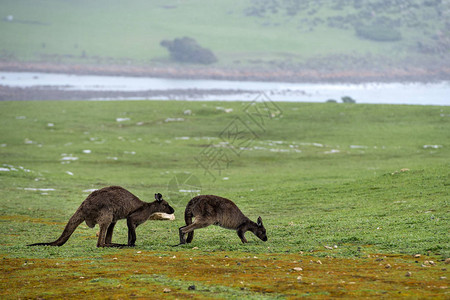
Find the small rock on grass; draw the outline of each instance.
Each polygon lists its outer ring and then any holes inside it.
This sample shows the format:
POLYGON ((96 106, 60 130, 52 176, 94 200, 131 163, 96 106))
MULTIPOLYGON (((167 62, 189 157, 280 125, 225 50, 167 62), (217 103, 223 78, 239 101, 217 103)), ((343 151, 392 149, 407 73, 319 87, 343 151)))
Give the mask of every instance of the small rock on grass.
POLYGON ((426 266, 433 266, 437 264, 435 262, 431 260, 429 261, 427 260, 426 262, 425 260, 423 264, 426 266))
POLYGON ((196 290, 196 286, 194 285, 190 285, 188 288, 188 290, 196 290))
POLYGON ((164 288, 163 292, 166 293, 170 293, 171 291, 171 289, 169 288, 164 288))

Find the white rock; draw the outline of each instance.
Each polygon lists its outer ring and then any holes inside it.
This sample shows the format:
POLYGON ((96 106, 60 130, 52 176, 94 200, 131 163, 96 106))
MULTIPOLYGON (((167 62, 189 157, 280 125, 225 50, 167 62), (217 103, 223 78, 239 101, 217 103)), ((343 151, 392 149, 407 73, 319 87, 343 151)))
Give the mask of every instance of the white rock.
POLYGON ((116 121, 119 122, 129 121, 131 119, 129 118, 116 118, 116 121))
POLYGON ((24 188, 24 190, 29 191, 44 191, 42 192, 51 191, 55 191, 55 189, 51 188, 24 188))
POLYGON ((163 122, 182 122, 186 120, 183 118, 165 118, 167 119, 163 122))
POLYGON ((74 161, 78 160, 78 157, 68 156, 64 156, 66 157, 62 157, 61 160, 62 161, 74 161))

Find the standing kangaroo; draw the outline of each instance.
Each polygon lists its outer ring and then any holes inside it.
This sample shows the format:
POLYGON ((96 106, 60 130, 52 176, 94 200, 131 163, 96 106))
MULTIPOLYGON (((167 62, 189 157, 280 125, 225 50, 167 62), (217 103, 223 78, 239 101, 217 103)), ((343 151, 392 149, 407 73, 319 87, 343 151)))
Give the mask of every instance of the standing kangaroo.
POLYGON ((235 203, 228 199, 213 195, 201 195, 193 198, 188 202, 185 211, 185 221, 186 225, 179 228, 180 244, 190 243, 192 241, 194 234, 194 230, 206 227, 210 225, 218 225, 227 229, 237 230, 236 231, 243 244, 248 242, 244 236, 245 232, 250 231, 263 241, 267 241, 266 230, 263 225, 261 217, 259 217, 256 223, 247 218, 236 205, 235 203), (183 237, 188 234, 187 240, 183 237), (192 220, 193 216, 195 218, 194 223, 192 220))
POLYGON ((98 223, 100 228, 97 247, 112 247, 135 246, 136 236, 135 228, 146 221, 153 213, 158 212, 172 214, 175 210, 163 199, 161 194, 155 194, 156 201, 150 203, 144 202, 127 190, 118 186, 109 186, 92 192, 82 203, 75 213, 70 219, 65 227, 64 231, 58 239, 49 243, 36 243, 27 246, 38 246, 42 245, 55 246, 63 246, 78 226, 84 221, 91 229, 98 223), (118 220, 127 218, 128 234, 128 244, 115 244, 111 242, 114 228, 118 220))

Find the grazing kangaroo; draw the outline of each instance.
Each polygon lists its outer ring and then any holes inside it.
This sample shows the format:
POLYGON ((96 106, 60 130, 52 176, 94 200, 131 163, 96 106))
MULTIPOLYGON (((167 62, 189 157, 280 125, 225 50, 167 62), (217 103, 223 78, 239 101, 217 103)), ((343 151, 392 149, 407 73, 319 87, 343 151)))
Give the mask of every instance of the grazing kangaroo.
POLYGON ((256 223, 247 218, 236 205, 235 203, 228 199, 213 195, 201 195, 193 198, 188 202, 185 211, 185 219, 186 225, 179 228, 180 244, 190 243, 192 241, 194 234, 194 230, 206 227, 210 225, 217 225, 229 229, 236 230, 239 237, 243 243, 248 243, 244 236, 245 232, 250 231, 263 241, 267 241, 266 230, 263 225, 261 217, 259 217, 256 223), (183 237, 188 234, 187 240, 183 237), (195 218, 194 223, 192 220, 193 216, 195 218))
POLYGON ((42 245, 55 246, 63 246, 78 226, 84 221, 91 229, 98 223, 100 228, 97 247, 111 247, 134 246, 136 239, 136 235, 135 231, 136 227, 148 220, 151 215, 156 212, 161 212, 171 214, 175 211, 163 198, 161 194, 155 194, 156 201, 150 203, 144 202, 127 190, 118 186, 110 186, 92 192, 82 203, 75 213, 70 219, 65 227, 64 231, 58 239, 49 243, 36 243, 27 246, 38 246, 42 245), (127 218, 128 234, 128 244, 115 244, 111 242, 114 228, 118 220, 127 218))

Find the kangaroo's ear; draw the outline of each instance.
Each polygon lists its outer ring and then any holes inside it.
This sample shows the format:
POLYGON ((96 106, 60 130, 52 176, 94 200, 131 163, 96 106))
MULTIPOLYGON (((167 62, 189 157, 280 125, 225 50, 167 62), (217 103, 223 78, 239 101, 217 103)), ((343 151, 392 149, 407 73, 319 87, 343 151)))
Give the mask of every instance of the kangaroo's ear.
POLYGON ((263 225, 262 222, 262 218, 259 216, 257 221, 257 225, 260 227, 264 226, 263 225))
POLYGON ((158 201, 162 201, 163 199, 162 200, 162 195, 160 193, 156 193, 158 194, 155 194, 155 199, 158 201))

